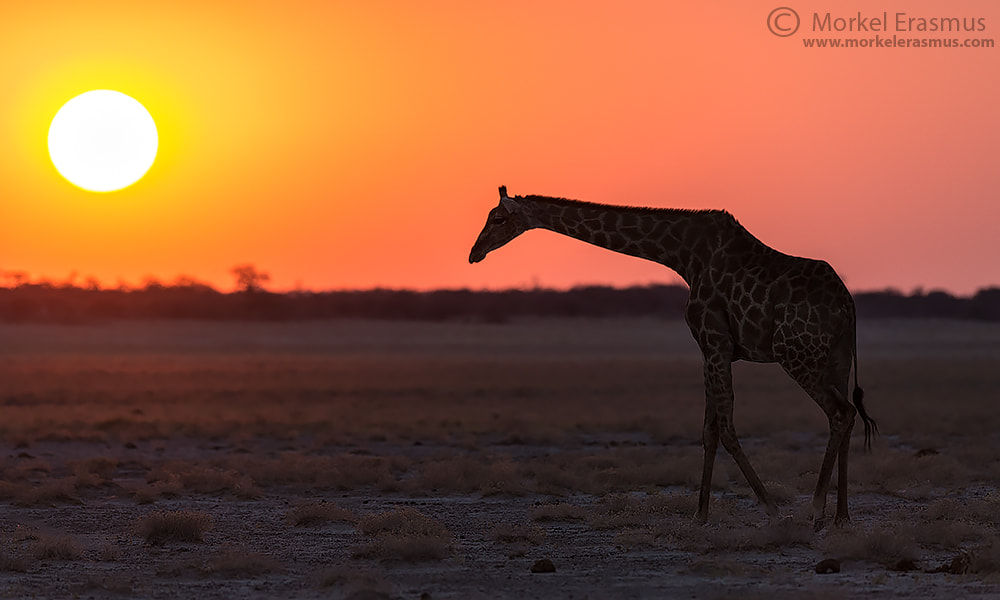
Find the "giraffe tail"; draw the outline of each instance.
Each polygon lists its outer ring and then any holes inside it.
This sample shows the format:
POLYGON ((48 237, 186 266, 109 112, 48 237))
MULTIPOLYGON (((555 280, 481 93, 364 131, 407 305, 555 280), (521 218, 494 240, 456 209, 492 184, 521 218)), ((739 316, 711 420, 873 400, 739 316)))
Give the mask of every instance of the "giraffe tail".
POLYGON ((865 451, 871 451, 871 440, 873 433, 878 435, 878 428, 876 422, 868 415, 863 402, 864 392, 858 382, 858 369, 856 344, 855 342, 854 355, 854 366, 855 384, 853 392, 853 403, 862 419, 864 427, 865 441, 865 451))

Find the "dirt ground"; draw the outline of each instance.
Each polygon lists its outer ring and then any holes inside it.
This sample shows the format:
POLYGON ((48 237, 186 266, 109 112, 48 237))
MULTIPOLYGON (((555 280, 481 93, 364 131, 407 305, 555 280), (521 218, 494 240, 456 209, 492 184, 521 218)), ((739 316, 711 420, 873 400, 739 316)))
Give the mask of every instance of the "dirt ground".
POLYGON ((719 451, 709 523, 693 521, 701 463, 700 433, 703 404, 700 359, 683 323, 652 320, 552 320, 500 324, 343 322, 277 324, 119 323, 68 326, 0 325, 0 457, 0 598, 686 598, 997 597, 1000 593, 1000 436, 995 408, 1000 384, 1000 325, 941 321, 873 321, 859 324, 860 373, 867 404, 881 431, 870 454, 862 453, 860 427, 856 427, 851 459, 851 525, 813 532, 810 496, 828 433, 822 412, 774 365, 735 364, 738 432, 752 462, 780 503, 781 515, 772 519, 759 507, 731 458, 719 451))

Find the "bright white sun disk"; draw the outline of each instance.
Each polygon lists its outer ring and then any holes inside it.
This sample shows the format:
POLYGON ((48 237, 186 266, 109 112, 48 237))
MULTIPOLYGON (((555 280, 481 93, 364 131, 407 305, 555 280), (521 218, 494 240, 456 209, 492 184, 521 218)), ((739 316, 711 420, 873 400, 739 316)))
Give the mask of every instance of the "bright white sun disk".
POLYGON ((158 136, 155 122, 143 105, 126 94, 110 90, 93 90, 80 95, 67 102, 55 115, 49 129, 48 144, 51 160, 60 174, 76 186, 93 192, 108 192, 121 189, 138 181, 152 165, 158 149, 158 136))

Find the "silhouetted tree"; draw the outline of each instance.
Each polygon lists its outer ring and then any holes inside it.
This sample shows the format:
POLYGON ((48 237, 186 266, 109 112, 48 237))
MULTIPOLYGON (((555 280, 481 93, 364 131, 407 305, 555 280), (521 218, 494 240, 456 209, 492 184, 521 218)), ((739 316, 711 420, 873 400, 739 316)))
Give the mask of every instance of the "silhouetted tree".
POLYGON ((270 275, 263 272, 258 272, 253 265, 239 265, 229 270, 236 278, 237 287, 240 291, 247 292, 257 292, 263 290, 263 284, 270 281, 270 275))
POLYGON ((2 276, 10 282, 9 287, 16 288, 26 284, 28 280, 28 273, 21 271, 3 271, 2 276))

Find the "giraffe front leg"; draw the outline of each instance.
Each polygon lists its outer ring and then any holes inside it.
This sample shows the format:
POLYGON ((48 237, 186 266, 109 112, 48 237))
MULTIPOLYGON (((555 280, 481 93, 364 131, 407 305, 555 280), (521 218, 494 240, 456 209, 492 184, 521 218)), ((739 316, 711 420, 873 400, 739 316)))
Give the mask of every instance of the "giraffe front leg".
MULTIPOLYGON (((713 359, 706 358, 705 368, 707 396, 706 415, 706 424, 712 421, 714 434, 711 458, 713 458, 719 441, 734 459, 758 499, 770 516, 778 515, 777 507, 770 497, 739 443, 733 422, 734 398, 732 383, 731 361, 727 354, 713 359), (714 408, 714 416, 708 413, 714 408)), ((710 484, 711 468, 707 463, 703 472, 702 491, 702 500, 707 509, 707 496, 710 484), (709 476, 706 482, 705 473, 709 476)), ((706 444, 706 462, 709 458, 708 448, 706 444)))
POLYGON ((730 417, 726 419, 720 418, 720 435, 723 445, 734 459, 761 504, 769 516, 776 517, 779 513, 778 508, 769 495, 763 483, 755 471, 740 444, 730 417))
POLYGON ((704 455, 703 470, 699 498, 698 510, 696 514, 696 520, 702 523, 707 522, 715 457, 719 442, 718 421, 716 417, 714 406, 709 403, 706 407, 706 412, 703 430, 703 443, 704 455))

